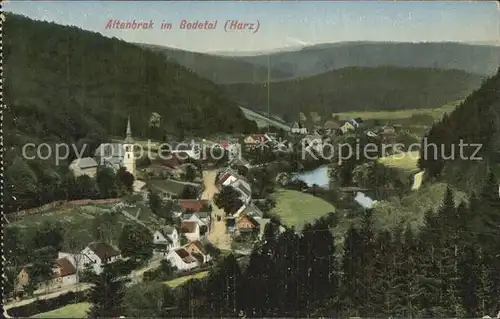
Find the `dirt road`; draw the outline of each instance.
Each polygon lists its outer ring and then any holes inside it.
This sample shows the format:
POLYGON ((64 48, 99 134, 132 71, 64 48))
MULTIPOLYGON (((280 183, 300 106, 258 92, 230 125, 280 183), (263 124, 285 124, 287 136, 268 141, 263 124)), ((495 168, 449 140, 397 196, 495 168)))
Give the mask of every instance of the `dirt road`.
MULTIPOLYGON (((208 240, 220 249, 223 250, 231 250, 230 246, 231 240, 230 236, 226 232, 226 228, 224 218, 225 214, 223 210, 218 208, 214 203, 213 206, 213 210, 212 214, 213 218, 213 222, 211 231, 208 235, 208 240), (221 219, 220 221, 216 220, 219 215, 221 219)), ((214 195, 218 190, 215 184, 215 180, 217 172, 214 170, 206 170, 208 171, 203 171, 204 191, 202 195, 202 199, 212 200, 214 195)))

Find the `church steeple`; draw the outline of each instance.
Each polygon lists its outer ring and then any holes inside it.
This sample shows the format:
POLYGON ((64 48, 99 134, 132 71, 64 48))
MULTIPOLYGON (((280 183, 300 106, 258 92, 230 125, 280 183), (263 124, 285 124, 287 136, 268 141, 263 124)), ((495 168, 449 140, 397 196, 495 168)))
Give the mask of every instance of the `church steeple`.
POLYGON ((126 133, 126 137, 125 142, 129 144, 132 143, 133 143, 132 132, 131 132, 130 115, 128 118, 126 133))

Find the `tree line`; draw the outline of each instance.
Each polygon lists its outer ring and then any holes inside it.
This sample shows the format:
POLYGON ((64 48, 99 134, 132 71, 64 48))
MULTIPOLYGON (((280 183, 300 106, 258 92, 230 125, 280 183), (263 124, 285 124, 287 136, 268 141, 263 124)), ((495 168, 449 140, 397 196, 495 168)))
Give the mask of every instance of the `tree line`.
MULTIPOLYGON (((499 250, 500 199, 497 193, 497 181, 492 173, 477 197, 472 198, 469 205, 455 203, 450 188, 445 194, 442 205, 436 212, 430 211, 426 214, 423 225, 417 229, 402 225, 391 231, 374 229, 372 212, 367 210, 359 224, 350 226, 341 242, 335 242, 331 230, 335 219, 325 217, 306 225, 300 233, 291 227, 280 234, 278 223, 271 223, 266 226, 264 239, 255 248, 246 263, 231 254, 218 263, 204 280, 191 279, 173 294, 156 289, 162 306, 153 303, 155 296, 143 297, 146 308, 156 316, 223 317, 304 317, 308 316, 339 317, 355 316, 364 317, 460 317, 465 318, 495 315, 500 309, 500 267, 499 250)), ((102 290, 92 309, 93 316, 120 316, 132 306, 118 293, 106 299, 102 290), (102 306, 102 299, 114 303, 108 308, 102 306)))
POLYGON ((6 213, 9 213, 28 208, 35 207, 58 200, 99 199, 114 198, 131 194, 133 186, 134 178, 123 166, 115 172, 112 168, 102 167, 98 169, 95 178, 92 178, 87 175, 83 175, 76 177, 73 174, 66 166, 52 167, 50 163, 39 160, 33 160, 27 161, 17 155, 6 170, 5 175, 4 208, 6 213))

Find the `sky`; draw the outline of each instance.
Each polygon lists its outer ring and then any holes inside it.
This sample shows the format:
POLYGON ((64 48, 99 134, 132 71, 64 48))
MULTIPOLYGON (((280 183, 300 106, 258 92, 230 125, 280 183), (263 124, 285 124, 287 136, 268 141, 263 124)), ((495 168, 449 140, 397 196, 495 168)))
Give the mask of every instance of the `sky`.
POLYGON ((419 42, 441 41, 493 43, 500 41, 500 7, 496 1, 467 2, 463 1, 431 1, 420 2, 398 1, 343 2, 337 1, 234 2, 222 1, 135 2, 109 1, 12 1, 2 2, 4 10, 24 15, 33 19, 50 21, 64 25, 71 25, 128 41, 160 45, 201 52, 236 51, 264 51, 308 45, 349 41, 374 41, 419 42), (148 30, 128 30, 106 29, 109 20, 154 22, 153 28, 148 30), (181 20, 189 22, 218 21, 215 30, 192 30, 180 29, 181 20), (229 19, 254 25, 253 30, 230 30, 223 27, 229 19), (172 29, 161 30, 160 23, 172 23, 172 29))

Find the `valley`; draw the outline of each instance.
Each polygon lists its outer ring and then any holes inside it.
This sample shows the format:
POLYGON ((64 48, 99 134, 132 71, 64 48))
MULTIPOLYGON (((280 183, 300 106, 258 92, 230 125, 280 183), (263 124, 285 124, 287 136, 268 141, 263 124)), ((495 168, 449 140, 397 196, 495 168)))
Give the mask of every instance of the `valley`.
MULTIPOLYGON (((237 30, 241 12, 254 12, 258 32, 217 32, 207 24, 186 25, 187 21, 218 21, 222 7, 217 3, 152 3, 149 10, 134 1, 119 7, 139 21, 157 21, 159 11, 165 21, 183 21, 184 28, 163 33, 161 40, 154 29, 123 30, 116 26, 127 17, 108 18, 107 9, 118 12, 117 3, 97 9, 76 3, 37 3, 38 13, 26 9, 22 3, 8 4, 4 24, 5 105, 2 115, 4 150, 4 301, 6 317, 58 318, 177 318, 352 317, 475 318, 497 315, 500 308, 499 242, 500 208, 500 47, 476 35, 478 44, 467 39, 451 42, 460 34, 454 13, 449 16, 432 5, 400 4, 417 19, 429 19, 441 11, 442 23, 418 23, 405 13, 391 16, 405 32, 404 42, 395 34, 396 24, 366 21, 399 11, 382 3, 365 4, 386 9, 366 11, 363 19, 348 20, 343 5, 325 2, 316 4, 331 21, 308 10, 306 2, 282 7, 280 3, 224 3, 237 30), (311 32, 312 20, 303 19, 299 34, 311 33, 305 42, 284 21, 298 22, 292 13, 324 19, 325 30, 340 21, 359 29, 340 29, 334 36, 318 27, 311 32), (462 142, 481 145, 480 160, 469 159, 472 151, 455 148, 462 142), (70 10, 83 16, 70 24, 52 13, 70 10), (104 26, 98 31, 91 25, 90 16, 104 26), (430 157, 424 148, 431 143, 437 150, 430 157), (256 47, 254 51, 235 50, 250 43, 256 47), (372 29, 377 31, 381 40, 369 40, 372 29), (66 155, 57 152, 59 146, 68 146, 66 155), (194 7, 207 16, 194 16, 194 7), (182 48, 204 48, 198 52, 182 48), (353 35, 360 29, 365 37, 353 35), (431 38, 428 25, 434 25, 431 38)), ((491 7, 478 19, 481 4, 468 3, 460 11, 470 30, 486 30, 491 7)))

